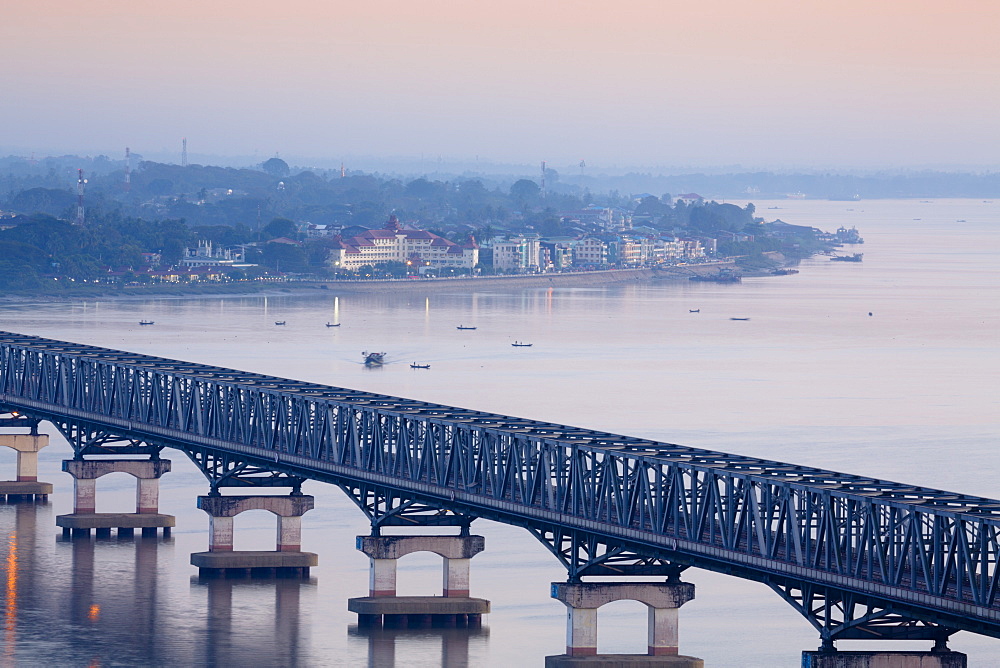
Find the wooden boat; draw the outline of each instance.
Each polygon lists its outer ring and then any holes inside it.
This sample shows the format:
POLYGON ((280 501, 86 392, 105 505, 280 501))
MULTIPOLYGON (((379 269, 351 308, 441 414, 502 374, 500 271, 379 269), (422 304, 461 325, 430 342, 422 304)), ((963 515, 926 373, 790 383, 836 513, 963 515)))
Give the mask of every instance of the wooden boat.
POLYGON ((328 322, 327 322, 325 326, 329 328, 332 327, 339 327, 340 325, 340 323, 336 323, 336 324, 328 322))
POLYGON ((534 344, 530 343, 525 343, 516 341, 511 344, 514 347, 530 347, 534 344))
POLYGON ((140 320, 138 324, 143 326, 147 325, 153 325, 155 321, 150 321, 140 320))
POLYGON ((751 319, 748 317, 730 317, 730 320, 737 321, 748 321, 751 319))
POLYGON ((428 369, 430 368, 430 364, 419 364, 415 362, 410 364, 410 368, 415 369, 428 369))
POLYGON ((459 330, 476 330, 477 328, 478 327, 472 326, 464 326, 460 325, 456 327, 459 330))
POLYGON ((277 326, 284 326, 286 323, 286 321, 276 321, 273 323, 277 326))

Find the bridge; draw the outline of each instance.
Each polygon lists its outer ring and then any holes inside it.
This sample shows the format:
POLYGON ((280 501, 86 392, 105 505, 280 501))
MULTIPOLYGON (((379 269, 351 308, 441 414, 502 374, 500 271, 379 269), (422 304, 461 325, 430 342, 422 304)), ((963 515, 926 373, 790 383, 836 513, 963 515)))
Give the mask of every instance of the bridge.
POLYGON ((696 567, 765 583, 813 624, 827 652, 841 639, 927 639, 942 651, 949 636, 961 630, 1000 638, 1000 604, 997 599, 1000 552, 1000 501, 866 477, 555 424, 0 331, 0 409, 20 420, 51 422, 73 447, 76 461, 102 456, 145 455, 156 461, 163 447, 183 451, 209 479, 209 499, 227 488, 291 487, 293 497, 306 479, 340 486, 370 518, 373 537, 389 526, 458 526, 465 536, 473 519, 483 518, 525 528, 541 541, 567 570, 569 586, 591 576, 662 576, 675 585, 686 568, 696 567))

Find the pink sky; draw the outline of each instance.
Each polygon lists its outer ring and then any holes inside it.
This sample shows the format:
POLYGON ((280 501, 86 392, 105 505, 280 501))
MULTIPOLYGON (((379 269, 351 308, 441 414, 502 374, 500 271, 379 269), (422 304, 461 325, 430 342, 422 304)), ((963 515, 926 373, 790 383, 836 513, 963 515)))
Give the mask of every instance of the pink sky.
POLYGON ((184 0, 169 2, 39 0, 3 8, 0 20, 0 146, 9 150, 120 152, 125 145, 149 154, 177 145, 185 135, 193 152, 223 155, 288 155, 339 159, 348 155, 479 157, 493 161, 647 165, 740 163, 750 166, 1000 165, 1000 132, 995 116, 1000 106, 1000 4, 980 0, 924 1, 707 0, 691 2, 621 0, 617 2, 513 0, 500 3, 380 0, 376 2, 184 0))

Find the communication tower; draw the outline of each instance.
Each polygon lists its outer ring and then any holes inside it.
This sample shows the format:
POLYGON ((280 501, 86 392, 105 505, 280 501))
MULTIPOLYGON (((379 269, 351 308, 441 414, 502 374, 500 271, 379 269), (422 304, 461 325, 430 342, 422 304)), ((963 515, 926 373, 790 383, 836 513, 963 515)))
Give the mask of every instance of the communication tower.
POLYGON ((344 163, 342 161, 340 168, 340 176, 341 178, 345 178, 346 174, 344 163))
POLYGON ((85 218, 84 197, 84 187, 87 181, 83 176, 83 170, 78 168, 78 179, 77 188, 78 202, 76 219, 76 223, 83 227, 85 218))
POLYGON ((546 171, 546 161, 543 160, 541 163, 541 184, 540 189, 541 197, 545 199, 546 193, 545 173, 546 171))
POLYGON ((182 145, 181 166, 188 166, 187 149, 187 142, 186 137, 182 139, 182 145))
POLYGON ((125 147, 125 174, 124 183, 125 191, 128 192, 130 191, 130 180, 131 172, 130 151, 129 147, 125 147))

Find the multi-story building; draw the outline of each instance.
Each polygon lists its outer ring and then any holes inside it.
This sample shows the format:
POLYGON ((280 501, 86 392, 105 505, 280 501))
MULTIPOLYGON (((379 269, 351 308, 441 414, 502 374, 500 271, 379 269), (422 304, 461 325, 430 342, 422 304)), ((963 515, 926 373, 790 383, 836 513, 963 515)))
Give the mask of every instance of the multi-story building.
POLYGON ((591 237, 575 240, 572 247, 573 266, 586 267, 604 266, 608 264, 608 248, 606 243, 599 239, 591 237))
POLYGON ((382 229, 368 230, 354 237, 335 239, 328 261, 330 267, 354 271, 365 265, 375 266, 388 262, 399 262, 417 267, 471 269, 479 262, 479 246, 471 236, 466 244, 460 245, 427 231, 404 228, 393 214, 382 229))
POLYGON ((503 240, 494 240, 492 244, 493 254, 493 266, 495 270, 510 271, 539 271, 542 265, 541 258, 541 245, 538 236, 532 237, 519 236, 513 239, 503 240))

